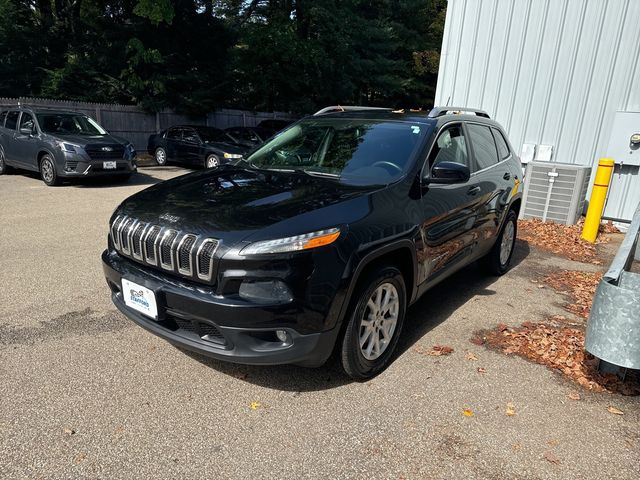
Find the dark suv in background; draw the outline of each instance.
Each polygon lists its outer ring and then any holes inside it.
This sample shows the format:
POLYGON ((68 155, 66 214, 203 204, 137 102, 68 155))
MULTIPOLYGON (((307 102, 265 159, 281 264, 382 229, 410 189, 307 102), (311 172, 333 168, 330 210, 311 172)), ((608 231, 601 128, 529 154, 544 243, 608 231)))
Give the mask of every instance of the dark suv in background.
POLYGON ((6 173, 11 167, 40 172, 43 181, 50 186, 59 184, 64 178, 82 178, 100 176, 112 176, 122 179, 127 179, 136 171, 135 150, 132 144, 123 138, 112 135, 91 118, 81 113, 69 111, 61 111, 37 107, 21 107, 0 110, 0 174, 6 173))
POLYGON ((318 367, 336 350, 345 371, 354 378, 367 378, 381 371, 391 359, 408 309, 427 289, 480 258, 490 273, 501 275, 508 270, 513 253, 521 195, 521 165, 502 128, 483 112, 449 107, 422 113, 340 106, 338 114, 329 109, 297 122, 232 166, 198 172, 152 186, 124 201, 111 216, 108 248, 101 257, 114 304, 133 321, 176 345, 223 360, 252 364, 293 363, 318 367))

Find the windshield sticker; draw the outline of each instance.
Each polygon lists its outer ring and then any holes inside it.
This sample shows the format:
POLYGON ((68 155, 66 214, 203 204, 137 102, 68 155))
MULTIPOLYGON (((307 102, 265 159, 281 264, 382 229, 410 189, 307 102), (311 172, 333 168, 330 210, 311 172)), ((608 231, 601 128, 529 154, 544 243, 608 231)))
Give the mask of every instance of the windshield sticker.
POLYGON ((420 127, 415 125, 412 125, 411 127, 413 135, 414 134, 419 134, 420 132, 420 127))

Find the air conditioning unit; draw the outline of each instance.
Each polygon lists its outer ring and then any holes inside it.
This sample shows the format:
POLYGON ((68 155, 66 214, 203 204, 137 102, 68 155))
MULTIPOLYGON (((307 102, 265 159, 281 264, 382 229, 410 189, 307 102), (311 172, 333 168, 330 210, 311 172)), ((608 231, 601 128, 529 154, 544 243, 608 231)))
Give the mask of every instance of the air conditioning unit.
POLYGON ((523 199, 523 208, 521 208, 520 218, 528 219, 537 218, 542 220, 571 225, 576 223, 583 212, 592 167, 588 166, 551 162, 533 161, 526 166, 523 199))

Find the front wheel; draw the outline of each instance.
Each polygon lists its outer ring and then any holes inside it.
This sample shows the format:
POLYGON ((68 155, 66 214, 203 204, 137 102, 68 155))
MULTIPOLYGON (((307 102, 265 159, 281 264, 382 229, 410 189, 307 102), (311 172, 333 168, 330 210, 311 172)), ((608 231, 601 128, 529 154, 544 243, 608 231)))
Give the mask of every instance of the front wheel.
POLYGON ((52 157, 48 153, 42 157, 40 164, 40 171, 41 177, 44 183, 48 186, 55 186, 61 184, 56 170, 55 163, 52 157))
POLYGON ((494 245, 483 261, 487 269, 491 274, 498 275, 504 275, 509 269, 515 245, 517 230, 517 216, 514 210, 510 210, 505 221, 501 231, 494 245))
POLYGON ((363 380, 374 376, 385 368, 393 355, 403 325, 406 307, 406 289, 402 273, 395 267, 385 266, 372 272, 356 292, 354 299, 355 303, 350 315, 341 346, 341 360, 344 371, 351 377, 358 380, 363 380))
POLYGON ((216 155, 211 154, 206 157, 205 163, 205 167, 208 168, 216 168, 220 165, 220 161, 216 155))

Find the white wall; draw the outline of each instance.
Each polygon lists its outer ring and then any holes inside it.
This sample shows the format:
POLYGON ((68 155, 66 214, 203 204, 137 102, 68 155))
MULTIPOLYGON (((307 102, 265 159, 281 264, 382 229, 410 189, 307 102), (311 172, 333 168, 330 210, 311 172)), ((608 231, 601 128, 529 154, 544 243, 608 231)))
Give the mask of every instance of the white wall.
MULTIPOLYGON (((436 95, 436 105, 466 106, 484 109, 505 127, 514 146, 518 151, 526 143, 554 145, 553 161, 591 165, 606 153, 615 111, 640 111, 640 0, 449 0, 436 95)), ((605 214, 610 217, 630 219, 640 199, 640 177, 637 166, 617 166, 605 214)))

